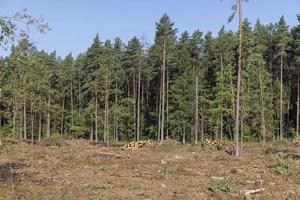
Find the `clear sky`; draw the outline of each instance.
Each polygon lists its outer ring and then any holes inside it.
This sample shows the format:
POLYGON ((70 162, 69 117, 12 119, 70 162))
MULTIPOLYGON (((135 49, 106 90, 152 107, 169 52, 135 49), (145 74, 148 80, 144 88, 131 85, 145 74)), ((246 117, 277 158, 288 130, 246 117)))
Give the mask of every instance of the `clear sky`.
MULTIPOLYGON (((148 42, 152 43, 155 31, 155 24, 164 13, 168 14, 180 32, 187 30, 191 32, 199 28, 202 32, 212 31, 215 35, 223 24, 227 29, 236 30, 237 19, 230 24, 227 24, 227 19, 231 12, 230 10, 233 0, 127 0, 0 0, 0 16, 11 15, 25 8, 26 8, 31 15, 36 16, 42 15, 53 29, 45 35, 34 35, 32 38, 40 49, 44 49, 49 52, 56 50, 59 56, 65 56, 68 52, 72 52, 76 56, 78 53, 83 52, 90 46, 93 39, 98 32, 101 40, 112 39, 118 36, 126 42, 135 35, 139 37, 144 36, 147 38, 148 42)), ((300 13, 300 0, 251 0, 245 4, 245 15, 253 24, 259 17, 264 24, 273 22, 277 22, 280 16, 284 15, 289 25, 297 25, 297 20, 296 15, 300 13)))

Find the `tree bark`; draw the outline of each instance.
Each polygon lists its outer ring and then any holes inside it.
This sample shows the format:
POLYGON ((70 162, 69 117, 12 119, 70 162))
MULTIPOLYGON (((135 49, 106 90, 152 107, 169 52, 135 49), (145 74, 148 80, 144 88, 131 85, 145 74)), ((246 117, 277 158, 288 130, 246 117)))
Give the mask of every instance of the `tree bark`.
POLYGON ((161 70, 160 77, 160 85, 159 94, 160 92, 159 96, 160 94, 159 99, 159 108, 157 109, 159 109, 158 113, 159 111, 158 121, 158 125, 157 138, 159 142, 160 138, 161 128, 161 123, 162 107, 162 64, 161 67, 160 72, 161 70))
MULTIPOLYGON (((220 137, 222 142, 223 138, 223 97, 220 98, 222 98, 221 101, 221 109, 220 113, 221 111, 220 118, 220 137)), ((224 71, 223 60, 223 56, 221 52, 220 56, 221 68, 221 81, 222 79, 221 86, 221 92, 223 92, 223 85, 224 73, 223 69, 224 71)))
POLYGON ((195 101, 196 106, 194 107, 196 107, 195 112, 195 144, 198 144, 198 132, 199 124, 198 126, 199 120, 199 113, 198 109, 199 105, 197 104, 199 104, 198 95, 198 76, 196 72, 195 81, 195 99, 196 103, 195 101))
POLYGON ((283 53, 281 53, 280 60, 281 58, 280 71, 280 140, 283 140, 283 53))
POLYGON ((61 128, 60 133, 61 131, 61 137, 63 135, 64 131, 64 119, 65 115, 64 117, 65 111, 65 94, 63 94, 63 96, 62 108, 61 113, 62 111, 61 117, 61 128))
MULTIPOLYGON (((116 110, 114 113, 114 117, 113 122, 114 120, 113 124, 114 128, 114 138, 115 142, 118 142, 118 121, 116 113, 116 110)), ((115 96, 115 109, 117 109, 118 103, 118 93, 117 95, 118 89, 118 85, 116 82, 115 87, 115 91, 116 89, 115 96)))
POLYGON ((139 64, 138 79, 138 89, 137 104, 137 141, 141 140, 140 139, 140 111, 141 113, 140 108, 141 90, 141 63, 142 65, 141 61, 141 59, 139 64))
POLYGON ((33 106, 35 104, 31 103, 30 115, 31 117, 31 143, 33 146, 34 140, 33 142, 34 138, 34 121, 33 106))
POLYGON ((299 138, 299 116, 300 112, 299 114, 300 106, 300 78, 299 71, 298 69, 297 80, 297 112, 296 121, 297 119, 296 124, 296 136, 298 140, 299 138))
POLYGON ((239 54, 238 61, 237 80, 237 89, 236 108, 236 115, 235 122, 236 120, 235 129, 235 156, 240 156, 239 137, 239 129, 240 111, 240 92, 241 78, 242 52, 242 36, 243 24, 242 5, 242 0, 238 0, 239 18, 239 54))
POLYGON ((262 79, 261 68, 261 66, 259 66, 259 74, 260 86, 260 90, 261 106, 261 134, 263 138, 263 142, 265 142, 266 133, 265 118, 265 114, 264 97, 264 87, 262 79))
POLYGON ((165 91, 166 93, 165 88, 166 66, 166 42, 164 39, 163 50, 163 57, 162 74, 162 109, 161 126, 161 135, 160 133, 161 141, 165 140, 164 139, 164 128, 165 112, 165 91))
POLYGON ((73 90, 73 83, 71 82, 70 90, 71 96, 70 95, 71 101, 71 127, 75 126, 74 125, 74 105, 73 90))
POLYGON ((13 110, 13 128, 12 132, 13 136, 13 139, 15 139, 16 125, 16 114, 17 114, 15 109, 15 105, 12 107, 14 107, 13 110))
POLYGON ((27 139, 27 119, 26 112, 27 112, 26 109, 27 111, 26 104, 26 100, 24 100, 23 103, 23 127, 24 135, 24 139, 27 139))
POLYGON ((106 143, 108 147, 109 144, 109 81, 107 76, 106 75, 105 82, 105 111, 104 128, 104 140, 106 143))
POLYGON ((98 139, 98 90, 96 86, 94 97, 95 95, 94 100, 94 113, 95 111, 94 116, 95 114, 94 118, 95 130, 94 128, 95 140, 97 143, 98 139))
POLYGON ((42 135, 42 115, 40 111, 39 113, 39 122, 38 135, 38 139, 40 142, 42 135))
POLYGON ((50 89, 51 85, 50 87, 50 81, 48 81, 48 103, 47 118, 47 138, 49 138, 51 133, 51 130, 50 117, 51 101, 50 89))

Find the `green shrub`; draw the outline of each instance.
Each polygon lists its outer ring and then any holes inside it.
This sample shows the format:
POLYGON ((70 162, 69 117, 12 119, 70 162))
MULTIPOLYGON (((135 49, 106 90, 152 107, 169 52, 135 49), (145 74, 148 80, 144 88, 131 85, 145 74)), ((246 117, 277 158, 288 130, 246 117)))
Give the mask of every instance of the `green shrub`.
POLYGON ((230 181, 226 180, 214 180, 216 181, 212 181, 212 182, 208 188, 208 191, 215 193, 219 192, 223 192, 228 193, 233 191, 233 185, 230 181))
POLYGON ((291 168, 292 163, 292 159, 286 158, 281 154, 275 154, 271 156, 272 163, 272 167, 277 174, 280 175, 286 175, 288 173, 290 166, 291 168))

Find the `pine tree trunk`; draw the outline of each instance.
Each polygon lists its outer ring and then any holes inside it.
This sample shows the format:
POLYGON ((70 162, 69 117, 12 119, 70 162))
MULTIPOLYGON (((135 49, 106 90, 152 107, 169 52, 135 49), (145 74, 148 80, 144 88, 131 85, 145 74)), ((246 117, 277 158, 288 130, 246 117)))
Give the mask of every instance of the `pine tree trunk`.
POLYGON ((34 122, 33 107, 33 103, 31 103, 30 115, 31 117, 31 143, 33 146, 34 140, 33 142, 34 138, 34 122))
POLYGON ((140 61, 138 75, 138 89, 137 104, 137 141, 141 140, 140 139, 140 107, 141 91, 141 59, 140 61))
POLYGON ((20 107, 20 114, 19 112, 20 116, 20 119, 19 130, 20 128, 19 133, 19 138, 22 139, 23 137, 23 104, 21 104, 20 107))
POLYGON ((201 128, 200 126, 201 132, 201 142, 205 141, 204 140, 204 118, 203 114, 204 116, 203 111, 201 108, 201 114, 200 112, 201 120, 201 128))
POLYGON ((13 139, 15 139, 16 125, 16 116, 17 114, 15 109, 15 105, 14 104, 13 113, 13 130, 12 131, 13 139))
POLYGON ((185 129, 186 128, 182 127, 183 135, 182 143, 185 144, 186 142, 186 134, 185 129))
POLYGON ((239 129, 240 111, 240 92, 241 78, 242 52, 242 33, 243 25, 242 6, 242 0, 238 0, 239 14, 239 56, 238 61, 237 80, 237 89, 236 108, 236 115, 235 122, 236 120, 235 129, 235 156, 240 156, 239 137, 239 129))
POLYGON ((169 136, 169 129, 168 125, 169 119, 169 73, 167 69, 166 70, 166 138, 170 137, 169 136))
POLYGON ((71 127, 75 126, 74 125, 74 105, 73 90, 73 83, 71 82, 70 90, 71 96, 70 95, 71 101, 70 99, 71 103, 71 127))
POLYGON ((261 134, 263 138, 263 142, 265 142, 266 131, 265 120, 265 114, 264 97, 264 88, 263 84, 261 71, 261 67, 259 67, 259 74, 260 86, 260 90, 261 106, 261 134))
MULTIPOLYGON (((119 128, 118 121, 118 117, 116 117, 116 142, 119 142, 119 128)), ((118 106, 118 96, 116 93, 116 103, 118 106)))
MULTIPOLYGON (((223 139, 223 97, 220 98, 222 98, 221 101, 220 122, 220 136, 222 142, 223 139)), ((221 93, 223 93, 223 85, 224 73, 223 68, 224 70, 223 62, 223 58, 222 54, 220 54, 221 70, 221 93)))
POLYGON ((280 74, 280 140, 283 140, 283 53, 281 53, 281 59, 280 74))
POLYGON ((62 112, 61 117, 61 128, 60 133, 61 131, 61 137, 63 135, 64 131, 64 119, 65 115, 64 117, 65 111, 65 94, 63 94, 62 107, 61 114, 62 112))
MULTIPOLYGON (((91 122, 90 127, 90 141, 93 142, 94 138, 94 129, 93 131, 94 124, 94 120, 92 112, 90 115, 91 122)), ((93 94, 93 98, 92 102, 94 103, 95 99, 93 94)))
POLYGON ((109 87, 108 78, 106 75, 105 82, 105 111, 104 128, 104 140, 106 143, 108 147, 109 144, 109 87))
POLYGON ((161 123, 162 107, 162 66, 161 66, 160 81, 160 86, 159 93, 160 91, 159 102, 159 109, 158 107, 159 111, 157 112, 159 112, 158 121, 158 127, 157 138, 159 142, 160 140, 161 127, 161 123))
POLYGON ((94 113, 95 111, 94 116, 95 114, 94 118, 95 130, 94 128, 95 140, 97 143, 98 139, 98 90, 96 87, 95 92, 94 96, 95 95, 94 99, 95 97, 94 101, 95 105, 94 106, 94 113))
POLYGON ((196 72, 195 81, 195 102, 196 106, 194 107, 196 107, 195 112, 195 144, 198 144, 198 130, 199 124, 198 126, 199 118, 199 113, 198 109, 199 105, 197 104, 199 104, 198 95, 198 76, 196 72))
POLYGON ((146 94, 146 105, 148 108, 149 104, 149 91, 150 85, 150 81, 147 81, 147 85, 146 94))
POLYGON ((47 118, 47 138, 51 137, 50 136, 51 131, 50 116, 51 102, 50 87, 50 82, 49 80, 48 87, 48 103, 47 118))
POLYGON ((27 118, 26 114, 27 110, 26 105, 26 100, 24 100, 23 105, 23 127, 24 131, 23 129, 24 133, 24 139, 27 139, 27 118))
POLYGON ((39 113, 39 122, 38 135, 38 139, 40 142, 42 135, 42 115, 40 111, 39 113))
POLYGON ((133 110, 134 110, 133 115, 133 120, 134 124, 133 125, 133 130, 135 142, 137 139, 137 109, 136 111, 137 104, 136 83, 136 75, 134 72, 133 79, 133 95, 134 103, 133 107, 134 105, 133 110))
POLYGON ((296 124, 296 136, 298 140, 299 138, 299 116, 300 112, 299 114, 300 108, 300 78, 299 71, 298 69, 297 80, 297 112, 296 121, 297 119, 296 124))
POLYGON ((160 133, 161 141, 165 140, 164 139, 164 134, 165 112, 165 87, 166 71, 166 42, 164 39, 163 52, 163 57, 162 74, 162 108, 161 115, 162 113, 161 122, 161 135, 160 133))
MULTIPOLYGON (((118 142, 118 120, 116 114, 116 110, 114 113, 113 119, 114 139, 115 142, 118 142)), ((117 93, 118 89, 118 85, 116 82, 115 87, 115 91, 116 89, 115 96, 115 109, 117 109, 118 103, 118 95, 117 93)))

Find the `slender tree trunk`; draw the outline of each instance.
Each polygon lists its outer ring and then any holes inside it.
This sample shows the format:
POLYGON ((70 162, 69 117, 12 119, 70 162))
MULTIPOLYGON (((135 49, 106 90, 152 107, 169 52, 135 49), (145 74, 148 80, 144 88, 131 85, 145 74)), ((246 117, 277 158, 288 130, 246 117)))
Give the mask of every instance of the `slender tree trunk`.
POLYGON ((140 109, 140 105, 141 93, 141 59, 140 61, 138 75, 138 89, 137 104, 137 141, 141 140, 140 139, 140 111, 141 113, 140 109))
POLYGON ((260 87, 260 91, 261 107, 261 134, 263 138, 263 142, 265 142, 266 131, 265 120, 265 114, 264 97, 264 87, 262 79, 261 68, 260 66, 259 69, 259 73, 260 87))
POLYGON ((20 114, 19 112, 20 116, 20 120, 19 129, 20 127, 19 134, 19 138, 22 139, 23 137, 23 105, 21 102, 20 107, 20 114))
POLYGON ((287 105, 287 113, 286 124, 289 124, 290 114, 290 110, 291 96, 291 83, 292 85, 291 80, 290 78, 288 81, 288 90, 287 105))
POLYGON ((244 130, 244 112, 242 108, 241 113, 241 128, 240 135, 241 133, 240 140, 240 155, 244 154, 243 153, 243 144, 244 130))
MULTIPOLYGON (((220 121, 220 137, 222 142, 223 138, 223 97, 220 98, 222 98, 221 100, 221 104, 220 102, 221 106, 220 121)), ((220 56, 221 68, 221 81, 222 79, 221 86, 221 93, 223 93, 223 87, 224 71, 223 60, 223 56, 221 52, 220 56)))
POLYGON ((79 78, 78 85, 78 111, 80 115, 81 113, 82 108, 81 101, 81 83, 79 78))
POLYGON ((182 127, 183 134, 182 143, 185 144, 186 142, 186 132, 184 127, 182 127))
POLYGON ((296 121, 297 119, 296 124, 296 136, 298 140, 299 138, 299 117, 300 111, 299 113, 300 109, 300 78, 299 71, 298 69, 297 82, 297 112, 296 121))
MULTIPOLYGON (((119 129, 118 120, 119 120, 117 115, 116 120, 116 142, 119 142, 119 129)), ((118 106, 118 95, 116 95, 116 103, 118 106)))
POLYGON ((133 115, 133 123, 134 121, 133 127, 134 139, 136 142, 137 138, 137 108, 136 110, 137 104, 137 98, 136 83, 136 71, 133 76, 133 95, 134 103, 133 107, 134 105, 133 110, 134 110, 133 115))
POLYGON ((64 131, 64 119, 65 115, 64 117, 65 111, 65 94, 63 94, 62 111, 61 109, 61 111, 62 115, 61 113, 61 131, 60 129, 61 135, 63 135, 64 131))
POLYGON ((26 114, 27 110, 26 105, 26 100, 24 100, 23 103, 23 127, 24 131, 23 129, 24 133, 24 139, 27 139, 27 118, 26 114))
POLYGON ((201 122, 201 126, 200 124, 201 128, 200 126, 201 134, 201 142, 205 141, 204 140, 204 116, 202 108, 201 111, 200 115, 201 119, 200 118, 201 122))
POLYGON ((109 81, 107 76, 106 75, 105 82, 105 111, 104 128, 104 140, 108 146, 109 144, 109 81))
POLYGON ((169 76, 168 67, 166 70, 166 138, 170 137, 169 136, 169 122, 168 124, 169 120, 169 76))
POLYGON ((40 111, 39 113, 39 121, 38 136, 38 140, 40 141, 42 137, 42 115, 40 111))
POLYGON ((146 95, 146 105, 148 108, 149 104, 149 94, 150 82, 151 81, 147 80, 147 84, 146 95))
POLYGON ((71 97, 71 127, 75 126, 74 125, 74 105, 73 90, 73 84, 71 81, 70 91, 71 89, 70 93, 71 93, 70 99, 71 97))
POLYGON ((240 92, 241 78, 242 52, 242 36, 243 24, 242 5, 242 0, 238 0, 239 14, 239 56, 238 60, 237 81, 237 89, 236 108, 236 115, 235 122, 236 120, 235 129, 235 156, 240 156, 239 137, 239 129, 240 111, 240 92))
POLYGON ((16 116, 17 114, 15 109, 15 105, 12 107, 14 107, 13 110, 13 130, 12 131, 13 139, 15 139, 16 125, 16 116))
MULTIPOLYGON (((91 122, 90 120, 90 141, 93 142, 94 138, 94 129, 93 131, 94 124, 94 120, 92 112, 90 115, 91 122)), ((94 96, 93 94, 93 99, 92 101, 94 104, 95 100, 94 96)))
POLYGON ((48 83, 48 103, 47 118, 47 138, 51 137, 50 136, 51 131, 50 116, 51 102, 50 87, 51 87, 50 84, 50 80, 48 83))
MULTIPOLYGON (((114 138, 115 142, 118 142, 118 121, 116 113, 116 112, 115 110, 113 119, 114 133, 114 138)), ((115 91, 116 89, 115 96, 115 109, 117 109, 118 103, 118 93, 117 95, 118 89, 118 85, 116 82, 115 87, 115 91)))
POLYGON ((162 110, 161 127, 161 132, 160 137, 161 135, 161 141, 165 140, 164 139, 164 126, 165 120, 164 122, 165 118, 165 88, 166 72, 166 42, 164 39, 163 50, 163 57, 162 74, 162 110))
POLYGON ((33 142, 34 138, 34 121, 33 106, 35 104, 31 103, 30 115, 31 117, 31 143, 33 146, 34 140, 33 142))
POLYGON ((284 139, 283 138, 283 53, 281 53, 281 59, 280 74, 280 140, 284 139))
POLYGON ((199 120, 199 112, 198 107, 199 107, 198 103, 199 105, 198 94, 198 76, 196 72, 195 81, 195 104, 196 104, 195 108, 196 106, 195 111, 195 144, 198 144, 198 134, 199 124, 198 126, 199 120))
POLYGON ((95 111, 94 116, 95 114, 94 118, 95 130, 94 128, 95 140, 97 143, 98 139, 98 90, 96 87, 95 92, 94 97, 95 95, 94 103, 95 101, 94 109, 94 113, 95 111))
POLYGON ((159 142, 160 138, 161 128, 161 123, 162 107, 162 67, 161 65, 161 69, 160 82, 160 86, 159 93, 160 91, 159 102, 159 109, 158 107, 159 111, 157 112, 159 112, 158 123, 158 127, 157 138, 159 142))

